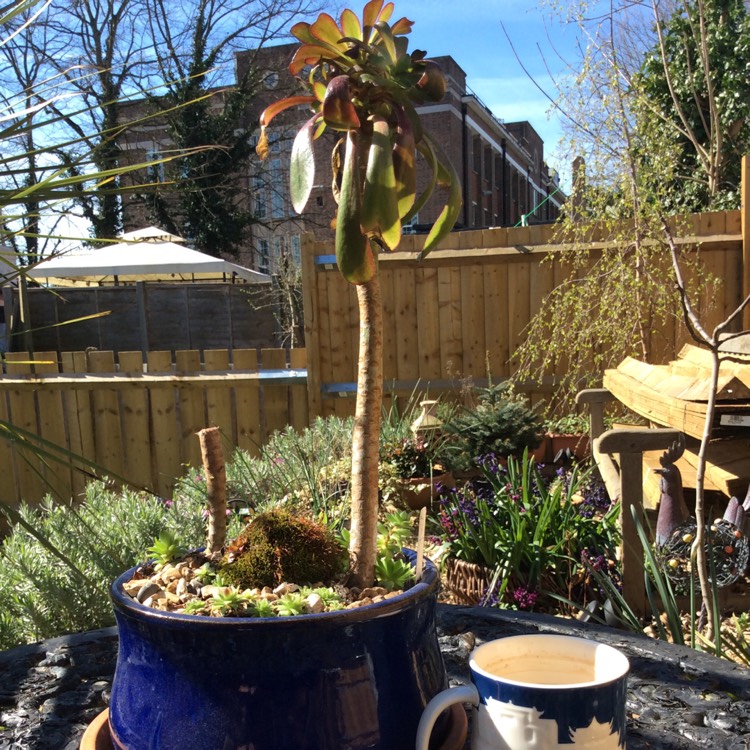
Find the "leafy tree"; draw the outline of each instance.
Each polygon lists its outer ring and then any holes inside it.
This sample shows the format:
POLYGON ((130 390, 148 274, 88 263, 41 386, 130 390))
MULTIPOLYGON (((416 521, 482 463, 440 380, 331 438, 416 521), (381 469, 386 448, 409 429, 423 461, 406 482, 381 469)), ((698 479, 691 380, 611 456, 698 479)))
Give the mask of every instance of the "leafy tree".
POLYGON ((691 0, 680 4, 672 15, 666 18, 655 17, 657 44, 647 56, 634 82, 644 96, 638 107, 638 129, 642 136, 639 158, 646 159, 656 149, 664 147, 663 137, 652 138, 667 127, 674 167, 665 197, 665 208, 689 211, 739 208, 740 166, 742 157, 750 147, 750 101, 747 96, 747 83, 750 66, 750 18, 743 0, 691 0))
POLYGON ((445 80, 437 65, 417 50, 409 54, 407 38, 413 24, 405 18, 388 25, 395 6, 382 0, 370 0, 364 7, 361 21, 352 10, 344 9, 339 22, 323 12, 313 24, 300 22, 291 31, 301 43, 288 67, 293 75, 300 75, 308 64, 313 68, 301 81, 309 94, 293 96, 271 104, 260 117, 263 133, 257 149, 262 157, 268 152, 264 129, 279 112, 296 105, 311 105, 313 114, 294 139, 290 172, 292 200, 295 210, 302 212, 315 181, 314 142, 327 127, 341 134, 333 150, 333 192, 338 204, 335 243, 338 267, 344 278, 357 286, 360 326, 357 392, 352 443, 351 516, 350 552, 352 559, 351 584, 363 587, 374 581, 377 537, 379 440, 383 379, 383 322, 378 270, 378 252, 394 250, 400 242, 403 222, 408 221, 428 199, 437 180, 451 187, 449 201, 425 240, 422 256, 435 247, 454 225, 462 204, 459 180, 450 163, 436 151, 437 146, 421 126, 414 103, 441 100, 445 92, 445 80), (416 154, 418 150, 432 170, 433 179, 424 194, 416 195, 416 154))
MULTIPOLYGON (((675 289, 664 226, 665 216, 686 205, 680 193, 689 179, 694 186, 708 185, 707 174, 718 174, 716 166, 731 161, 721 129, 705 130, 706 140, 700 140, 698 130, 686 130, 679 113, 692 109, 695 102, 703 102, 706 123, 722 123, 720 105, 727 94, 714 66, 702 66, 675 88, 672 69, 692 70, 688 57, 691 49, 708 50, 714 30, 707 25, 707 8, 714 0, 674 3, 670 8, 654 0, 648 3, 614 3, 607 14, 595 16, 586 1, 563 11, 578 24, 581 37, 587 41, 581 60, 570 64, 571 76, 560 79, 555 105, 565 118, 568 155, 580 157, 571 197, 557 238, 566 252, 554 254, 565 276, 530 323, 525 341, 520 348, 518 378, 555 377, 558 403, 570 408, 578 390, 599 383, 602 372, 629 355, 657 361, 672 347, 658 333, 681 323, 681 309, 675 289), (658 60, 663 66, 661 80, 668 81, 669 100, 656 101, 658 60), (682 14, 693 35, 689 44, 678 34, 682 26, 675 19, 682 14), (684 170, 691 159, 699 170, 687 176, 684 170), (670 53, 656 57, 653 50, 670 49, 670 53), (701 91, 713 91, 711 98, 702 98, 701 91)), ((707 278, 697 257, 681 256, 689 295, 717 280, 707 278)), ((670 219, 672 231, 679 230, 679 216, 670 219)), ((708 195, 707 188, 696 189, 693 195, 708 195)))
POLYGON ((240 0, 194 0, 190 5, 190 12, 174 15, 174 3, 163 0, 147 0, 151 34, 155 44, 156 62, 166 86, 149 98, 154 109, 162 114, 171 141, 178 149, 216 145, 213 149, 199 151, 176 161, 169 171, 170 180, 163 184, 155 184, 145 197, 145 203, 157 222, 171 231, 189 237, 198 249, 210 254, 225 252, 236 254, 243 245, 253 215, 241 199, 254 149, 249 137, 246 112, 262 82, 263 71, 258 71, 251 61, 237 81, 227 86, 228 72, 234 72, 232 56, 237 49, 257 49, 279 36, 290 19, 316 9, 312 0, 281 0, 247 3, 240 0))

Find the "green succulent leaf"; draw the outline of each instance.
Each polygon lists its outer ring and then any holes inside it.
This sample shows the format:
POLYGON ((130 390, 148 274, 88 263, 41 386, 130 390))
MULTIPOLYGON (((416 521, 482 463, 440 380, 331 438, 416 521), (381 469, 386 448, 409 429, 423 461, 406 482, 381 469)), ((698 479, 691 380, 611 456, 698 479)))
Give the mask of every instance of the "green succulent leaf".
POLYGON ((323 107, 322 111, 323 117, 327 124, 339 130, 347 130, 360 128, 360 121, 351 99, 351 79, 345 75, 333 77, 328 83, 323 101, 323 107))
POLYGON ((373 278, 377 270, 376 260, 368 238, 361 232, 361 196, 358 181, 359 169, 358 146, 358 134, 354 131, 349 131, 346 136, 342 176, 336 225, 335 244, 337 263, 340 271, 346 280, 356 284, 365 283, 373 278))
POLYGON ((402 230, 399 215, 393 156, 393 151, 388 123, 382 118, 375 118, 373 122, 373 132, 369 150, 361 212, 361 228, 364 233, 380 238, 387 247, 392 250, 396 248, 400 242, 402 230))
POLYGON ((345 37, 362 40, 362 27, 358 17, 352 10, 347 8, 342 12, 340 20, 341 28, 345 37))
MULTIPOLYGON (((462 196, 461 187, 458 175, 449 159, 440 154, 437 161, 437 178, 439 183, 450 185, 449 197, 447 202, 426 238, 423 249, 418 256, 419 260, 423 259, 430 252, 448 235, 453 228, 461 210, 462 202, 462 196)), ((433 141, 431 144, 436 151, 439 147, 433 141)))
POLYGON ((313 138, 315 129, 320 116, 316 114, 300 129, 295 137, 292 148, 290 167, 290 177, 291 199, 294 210, 298 213, 302 213, 307 203, 314 183, 315 171, 314 148, 313 138))
POLYGON ((343 35, 344 36, 333 18, 328 13, 321 13, 314 23, 310 26, 309 30, 312 37, 321 42, 332 47, 336 48, 343 35))
POLYGON ((397 128, 395 142, 393 148, 393 159, 395 180, 397 195, 399 217, 406 216, 416 201, 416 148, 413 131, 409 120, 403 109, 398 109, 397 114, 397 128))

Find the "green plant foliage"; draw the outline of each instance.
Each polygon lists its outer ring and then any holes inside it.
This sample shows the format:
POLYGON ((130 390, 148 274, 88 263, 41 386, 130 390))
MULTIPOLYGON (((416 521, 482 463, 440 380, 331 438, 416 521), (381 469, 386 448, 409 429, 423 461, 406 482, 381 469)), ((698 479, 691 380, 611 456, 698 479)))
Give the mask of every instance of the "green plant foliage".
POLYGON ((406 589, 408 583, 414 579, 414 570, 408 561, 400 557, 396 557, 389 555, 382 555, 377 558, 375 571, 377 583, 390 591, 406 589))
POLYGON ((513 393, 510 384, 505 382, 482 389, 476 389, 477 402, 475 407, 457 410, 443 426, 444 439, 440 446, 440 454, 449 469, 455 471, 463 471, 474 468, 476 459, 489 454, 500 456, 521 455, 525 448, 537 447, 541 439, 542 427, 539 417, 528 405, 523 398, 513 393))
MULTIPOLYGON (((227 488, 230 504, 236 507, 259 511, 280 506, 300 509, 332 526, 340 524, 347 511, 348 490, 351 472, 351 443, 352 419, 328 418, 316 418, 311 426, 299 432, 290 427, 273 434, 267 444, 262 447, 259 456, 253 457, 242 451, 236 451, 231 460, 227 462, 227 488)), ((181 491, 201 495, 205 492, 202 475, 197 471, 189 473, 178 485, 181 491)))
POLYGON ((480 463, 482 478, 452 490, 443 490, 436 525, 436 534, 446 545, 448 554, 464 561, 486 566, 494 573, 496 588, 488 593, 486 602, 531 609, 538 596, 545 596, 547 605, 559 594, 580 602, 587 594, 584 561, 593 559, 614 560, 619 538, 617 522, 619 506, 612 506, 601 485, 593 482, 590 470, 574 467, 570 473, 561 472, 551 477, 544 476, 528 453, 520 459, 509 457, 505 468, 493 456, 485 456, 480 463))
POLYGON ((241 589, 277 585, 284 582, 310 584, 320 581, 331 581, 341 576, 346 569, 347 563, 346 553, 329 529, 302 516, 279 510, 271 510, 254 516, 236 540, 229 547, 220 568, 221 575, 225 580, 241 589))
POLYGON ((2 540, 0 554, 0 649, 59 635, 66 632, 91 629, 112 624, 113 619, 108 591, 112 579, 145 558, 146 550, 156 536, 165 531, 171 532, 182 547, 199 547, 205 536, 201 499, 184 497, 168 501, 143 493, 128 491, 114 492, 101 482, 92 482, 87 486, 83 503, 77 507, 55 504, 49 498, 38 509, 23 505, 9 536, 2 540))
POLYGON ((384 555, 393 556, 399 553, 406 544, 412 535, 412 517, 407 511, 395 511, 387 515, 384 521, 378 524, 377 550, 380 555, 384 555))
POLYGON ((545 432, 552 434, 565 435, 577 435, 589 433, 589 420, 587 416, 580 414, 566 414, 562 416, 546 419, 543 424, 545 432))
POLYGON ((173 561, 180 557, 185 551, 180 545, 175 535, 169 531, 164 531, 155 539, 153 544, 148 548, 147 552, 149 556, 156 560, 158 565, 163 565, 173 561))
POLYGON ((436 443, 420 436, 411 435, 394 443, 382 444, 380 449, 381 463, 386 462, 392 465, 398 478, 403 479, 421 478, 443 473, 444 469, 438 460, 441 442, 436 443))
POLYGON ((284 595, 275 602, 274 608, 277 614, 282 617, 291 616, 297 616, 305 613, 306 609, 305 599, 300 592, 292 592, 284 595))
POLYGON ((740 205, 741 158, 750 151, 750 102, 746 94, 748 67, 750 63, 750 16, 743 0, 692 0, 683 4, 669 16, 660 19, 664 55, 657 42, 646 54, 634 82, 644 99, 636 111, 638 130, 641 139, 637 144, 638 157, 649 162, 654 152, 664 148, 665 129, 670 135, 671 171, 664 176, 666 184, 663 188, 665 207, 669 212, 738 209, 740 205), (714 159, 695 148, 695 141, 707 148, 714 143, 721 149, 714 159), (673 105, 676 97, 679 109, 673 105))

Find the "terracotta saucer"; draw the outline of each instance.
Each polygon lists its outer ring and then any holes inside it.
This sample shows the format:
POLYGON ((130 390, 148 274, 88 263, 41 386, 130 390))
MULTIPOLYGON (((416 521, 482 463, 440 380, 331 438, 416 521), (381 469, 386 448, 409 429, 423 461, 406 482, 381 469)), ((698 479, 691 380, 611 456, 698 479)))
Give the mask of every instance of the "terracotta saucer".
MULTIPOLYGON (((114 750, 109 731, 108 716, 109 710, 105 709, 89 724, 81 740, 80 750, 114 750)), ((449 708, 450 715, 449 732, 439 747, 434 748, 434 750, 462 750, 466 739, 468 723, 466 713, 461 704, 455 704, 449 708)))

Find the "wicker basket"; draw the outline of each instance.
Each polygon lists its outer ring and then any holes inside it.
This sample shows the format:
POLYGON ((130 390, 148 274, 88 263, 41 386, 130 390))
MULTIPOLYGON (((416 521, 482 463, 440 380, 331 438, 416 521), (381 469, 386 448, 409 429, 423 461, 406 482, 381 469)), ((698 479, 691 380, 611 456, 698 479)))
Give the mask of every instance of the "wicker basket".
POLYGON ((458 603, 469 605, 478 604, 489 586, 491 578, 491 570, 484 566, 467 562, 451 557, 446 560, 445 569, 446 583, 447 587, 458 603))

